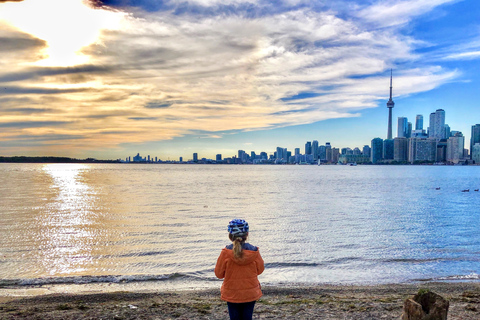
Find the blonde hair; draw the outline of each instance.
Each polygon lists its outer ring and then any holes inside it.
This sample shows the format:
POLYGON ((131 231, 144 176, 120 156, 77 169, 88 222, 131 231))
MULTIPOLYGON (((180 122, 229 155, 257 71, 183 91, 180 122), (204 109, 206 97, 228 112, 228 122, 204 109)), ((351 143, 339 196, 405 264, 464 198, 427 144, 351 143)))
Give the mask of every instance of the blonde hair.
POLYGON ((248 236, 248 232, 246 235, 242 236, 235 236, 231 234, 229 234, 229 238, 233 243, 233 251, 234 257, 235 259, 239 259, 243 257, 243 255, 242 244, 245 243, 246 240, 248 236))

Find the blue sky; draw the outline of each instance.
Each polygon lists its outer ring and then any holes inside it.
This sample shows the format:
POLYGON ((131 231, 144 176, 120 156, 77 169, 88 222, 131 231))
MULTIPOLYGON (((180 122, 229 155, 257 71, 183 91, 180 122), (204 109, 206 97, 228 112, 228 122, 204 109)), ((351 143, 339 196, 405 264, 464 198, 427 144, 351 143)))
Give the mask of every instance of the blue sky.
POLYGON ((480 2, 471 0, 321 1, 286 0, 273 2, 249 0, 138 1, 128 0, 35 0, 13 1, 0 0, 0 129, 0 155, 51 155, 107 159, 131 157, 138 152, 163 159, 191 158, 194 151, 201 157, 213 158, 219 152, 225 157, 234 155, 240 150, 272 153, 277 146, 303 149, 306 141, 330 142, 334 147, 362 147, 376 137, 386 138, 390 68, 393 69, 394 136, 397 116, 405 116, 413 123, 417 114, 423 114, 425 130, 430 113, 441 107, 446 113, 446 122, 454 130, 463 131, 468 147, 471 126, 480 122, 480 114, 476 97, 480 81, 480 2))

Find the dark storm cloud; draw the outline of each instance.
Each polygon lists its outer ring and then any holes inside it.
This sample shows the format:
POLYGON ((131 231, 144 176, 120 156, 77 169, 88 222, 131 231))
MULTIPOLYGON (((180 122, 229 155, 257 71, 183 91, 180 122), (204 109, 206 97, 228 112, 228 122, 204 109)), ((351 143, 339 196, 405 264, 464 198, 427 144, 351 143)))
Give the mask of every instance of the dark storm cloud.
POLYGON ((12 82, 33 79, 37 79, 46 76, 71 75, 86 74, 103 74, 112 70, 108 67, 89 65, 84 66, 77 67, 57 68, 34 68, 23 72, 19 72, 0 75, 0 82, 12 82))
POLYGON ((19 122, 14 122, 0 123, 0 128, 30 128, 49 127, 55 127, 67 125, 72 123, 73 122, 65 121, 21 121, 19 122))

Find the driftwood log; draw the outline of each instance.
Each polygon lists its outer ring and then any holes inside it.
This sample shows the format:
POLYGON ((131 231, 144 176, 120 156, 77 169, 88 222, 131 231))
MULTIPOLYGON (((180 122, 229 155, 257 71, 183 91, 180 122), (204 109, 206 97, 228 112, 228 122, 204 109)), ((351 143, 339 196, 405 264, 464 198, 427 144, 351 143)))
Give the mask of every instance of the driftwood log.
POLYGON ((407 299, 404 304, 404 308, 402 318, 402 320, 447 320, 448 309, 449 307, 449 302, 439 295, 433 292, 422 290, 411 299, 407 299))

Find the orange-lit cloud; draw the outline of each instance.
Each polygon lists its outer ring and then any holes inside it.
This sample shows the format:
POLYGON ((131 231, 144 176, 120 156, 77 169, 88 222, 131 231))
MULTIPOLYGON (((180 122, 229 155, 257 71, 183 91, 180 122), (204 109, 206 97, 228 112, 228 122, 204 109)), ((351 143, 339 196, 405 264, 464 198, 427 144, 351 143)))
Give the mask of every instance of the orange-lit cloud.
MULTIPOLYGON (((176 14, 173 10, 147 12, 137 8, 129 13, 106 7, 95 7, 90 3, 78 0, 32 0, 0 4, 0 36, 8 46, 0 63, 0 150, 6 153, 63 149, 87 150, 113 148, 124 142, 137 143, 169 139, 200 130, 212 133, 231 130, 253 130, 311 123, 332 118, 356 117, 360 109, 376 107, 378 98, 384 98, 385 71, 397 61, 416 60, 414 39, 400 35, 391 29, 367 28, 361 20, 344 19, 330 11, 315 12, 304 8, 254 17, 239 14, 209 15, 176 14)), ((458 72, 431 66, 403 70, 395 79, 395 93, 405 95, 432 89, 458 76, 458 72)), ((198 1, 200 5, 218 4, 218 1, 198 1)))

